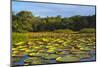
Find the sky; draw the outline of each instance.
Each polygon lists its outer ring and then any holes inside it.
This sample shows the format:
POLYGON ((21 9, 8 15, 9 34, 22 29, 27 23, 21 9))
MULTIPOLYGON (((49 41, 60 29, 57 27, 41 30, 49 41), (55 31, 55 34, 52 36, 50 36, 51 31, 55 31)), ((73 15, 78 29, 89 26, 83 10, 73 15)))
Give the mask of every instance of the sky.
POLYGON ((31 11, 33 15, 43 17, 51 16, 49 17, 54 16, 62 15, 60 16, 64 17, 69 17, 77 15, 85 16, 94 15, 95 13, 95 6, 89 6, 75 5, 71 5, 65 4, 67 5, 63 4, 54 4, 42 3, 28 2, 17 2, 13 1, 12 4, 12 11, 15 13, 17 13, 21 11, 31 11))

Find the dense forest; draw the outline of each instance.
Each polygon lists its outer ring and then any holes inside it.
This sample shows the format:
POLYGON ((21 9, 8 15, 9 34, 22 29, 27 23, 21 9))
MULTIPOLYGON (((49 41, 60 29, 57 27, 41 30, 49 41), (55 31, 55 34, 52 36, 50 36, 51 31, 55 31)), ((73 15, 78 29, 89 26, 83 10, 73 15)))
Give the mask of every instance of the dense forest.
POLYGON ((70 17, 61 17, 60 15, 53 17, 47 17, 49 16, 45 17, 39 17, 39 16, 37 17, 33 15, 35 13, 31 14, 33 13, 29 11, 21 11, 17 13, 15 14, 16 13, 12 13, 12 28, 13 32, 35 32, 48 31, 52 31, 62 29, 69 29, 75 31, 80 31, 81 29, 88 28, 95 28, 96 26, 96 15, 86 16, 80 16, 78 15, 70 17))

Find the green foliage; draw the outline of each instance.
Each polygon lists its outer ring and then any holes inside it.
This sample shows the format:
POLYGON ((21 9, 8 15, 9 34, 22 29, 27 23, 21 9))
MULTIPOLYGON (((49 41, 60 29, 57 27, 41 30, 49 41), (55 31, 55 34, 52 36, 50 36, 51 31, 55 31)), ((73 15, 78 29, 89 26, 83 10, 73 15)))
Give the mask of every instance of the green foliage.
POLYGON ((12 28, 13 32, 31 32, 46 31, 52 31, 62 29, 68 29, 76 31, 79 31, 80 29, 87 28, 95 28, 96 24, 96 17, 95 19, 96 16, 95 15, 91 16, 73 16, 68 18, 66 17, 63 18, 59 15, 55 17, 46 17, 42 18, 44 17, 39 17, 33 16, 32 12, 28 11, 22 11, 16 14, 13 13, 12 16, 12 28))
POLYGON ((31 17, 32 15, 33 14, 29 11, 22 11, 18 13, 17 12, 17 16, 27 17, 31 17))
POLYGON ((95 33, 97 31, 93 28, 87 28, 80 30, 80 33, 95 33))
POLYGON ((33 18, 34 18, 31 12, 27 11, 22 11, 16 14, 17 15, 12 15, 13 21, 12 19, 13 23, 12 21, 12 26, 13 30, 12 28, 13 32, 27 32, 32 31, 32 26, 33 18))
POLYGON ((23 61, 26 63, 33 64, 41 64, 42 63, 40 58, 34 57, 30 58, 27 59, 23 61))
POLYGON ((60 55, 54 54, 49 54, 43 57, 46 59, 55 59, 60 55))
POLYGON ((68 55, 63 57, 59 57, 55 60, 58 62, 76 62, 80 60, 81 59, 75 56, 69 55, 68 55))

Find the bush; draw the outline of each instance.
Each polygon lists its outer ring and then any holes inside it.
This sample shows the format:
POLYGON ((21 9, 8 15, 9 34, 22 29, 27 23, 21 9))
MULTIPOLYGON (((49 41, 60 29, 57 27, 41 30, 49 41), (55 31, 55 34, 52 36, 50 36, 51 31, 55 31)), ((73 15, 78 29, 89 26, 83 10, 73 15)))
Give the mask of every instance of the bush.
POLYGON ((96 31, 96 29, 92 28, 83 28, 85 29, 81 29, 80 32, 81 33, 95 33, 96 31))
POLYGON ((77 32, 67 29, 64 30, 60 29, 58 30, 53 31, 56 33, 75 33, 77 32))

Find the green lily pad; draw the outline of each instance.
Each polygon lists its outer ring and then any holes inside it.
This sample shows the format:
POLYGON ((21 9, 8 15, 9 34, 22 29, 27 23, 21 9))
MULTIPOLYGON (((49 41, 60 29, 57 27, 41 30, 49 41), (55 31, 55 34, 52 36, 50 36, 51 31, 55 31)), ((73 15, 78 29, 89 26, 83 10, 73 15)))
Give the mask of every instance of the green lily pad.
POLYGON ((46 53, 30 53, 29 56, 34 56, 39 57, 43 57, 48 54, 46 53))
POLYGON ((46 59, 55 59, 60 55, 54 54, 49 54, 43 57, 46 59))
POLYGON ((33 56, 37 53, 30 53, 27 55, 32 56, 33 56))
POLYGON ((26 44, 34 44, 32 43, 34 42, 30 41, 26 44))
POLYGON ((27 42, 18 42, 20 43, 16 43, 15 45, 23 45, 27 42))
POLYGON ((89 58, 91 56, 88 54, 77 54, 76 56, 80 58, 81 59, 85 58, 89 58))
POLYGON ((71 53, 68 51, 57 51, 56 54, 63 55, 71 53))
POLYGON ((86 47, 81 47, 80 50, 87 51, 91 50, 91 47, 90 49, 87 45, 86 47))
POLYGON ((32 58, 25 59, 24 62, 30 64, 42 64, 41 59, 38 57, 30 57, 32 58))
POLYGON ((34 61, 30 64, 41 64, 43 63, 39 60, 35 60, 37 61, 34 61))
POLYGON ((46 38, 41 39, 46 42, 50 41, 46 38))
POLYGON ((80 60, 81 59, 75 56, 69 55, 68 56, 60 57, 56 58, 56 61, 59 62, 75 62, 80 60))
POLYGON ((49 64, 50 62, 50 60, 48 59, 44 59, 46 60, 42 60, 43 64, 49 64))
POLYGON ((29 59, 25 59, 24 62, 27 63, 34 61, 33 60, 33 58, 27 58, 29 59))
POLYGON ((49 53, 55 53, 57 49, 58 48, 53 47, 51 48, 50 48, 46 51, 49 53))
POLYGON ((34 63, 41 60, 39 59, 41 58, 35 57, 31 57, 29 58, 24 60, 25 63, 33 63, 34 61, 34 63))

